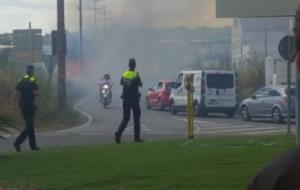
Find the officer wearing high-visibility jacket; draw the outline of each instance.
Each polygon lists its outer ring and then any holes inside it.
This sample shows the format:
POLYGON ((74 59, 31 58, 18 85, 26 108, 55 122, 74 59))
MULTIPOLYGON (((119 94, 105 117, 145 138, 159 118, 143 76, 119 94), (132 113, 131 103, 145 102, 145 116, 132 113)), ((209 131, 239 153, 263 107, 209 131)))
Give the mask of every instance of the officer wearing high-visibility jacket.
POLYGON ((18 99, 18 103, 21 110, 22 115, 25 122, 25 128, 17 138, 13 144, 17 152, 21 152, 21 145, 25 140, 28 136, 29 140, 29 143, 31 150, 39 150, 39 148, 36 144, 35 134, 34 129, 34 120, 36 107, 35 102, 35 98, 38 94, 37 95, 38 90, 38 86, 36 80, 36 79, 33 74, 34 74, 34 67, 31 65, 27 67, 27 71, 25 75, 20 79, 16 87, 16 103, 18 99))
POLYGON ((140 137, 140 121, 141 111, 140 106, 139 104, 141 95, 139 91, 139 87, 142 87, 142 82, 138 72, 135 71, 136 66, 136 62, 135 59, 130 59, 129 62, 129 70, 124 72, 120 83, 123 87, 123 91, 121 97, 123 101, 123 119, 118 129, 115 134, 115 140, 118 145, 121 141, 121 138, 122 134, 126 127, 130 119, 130 113, 132 109, 134 120, 134 141, 137 142, 143 142, 143 141, 140 137))

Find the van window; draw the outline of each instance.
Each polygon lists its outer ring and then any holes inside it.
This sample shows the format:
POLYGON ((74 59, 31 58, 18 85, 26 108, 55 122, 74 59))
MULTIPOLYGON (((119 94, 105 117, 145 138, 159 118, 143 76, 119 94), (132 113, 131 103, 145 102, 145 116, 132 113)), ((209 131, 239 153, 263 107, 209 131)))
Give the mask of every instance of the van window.
POLYGON ((183 74, 182 73, 178 76, 177 81, 177 82, 181 84, 183 79, 183 74))
POLYGON ((176 87, 176 83, 174 82, 170 82, 166 83, 166 89, 171 90, 171 89, 176 87))
POLYGON ((233 74, 207 74, 207 87, 210 88, 221 89, 225 89, 234 88, 234 81, 233 74))
POLYGON ((181 75, 180 73, 177 79, 177 82, 182 82, 183 76, 182 72, 181 75))

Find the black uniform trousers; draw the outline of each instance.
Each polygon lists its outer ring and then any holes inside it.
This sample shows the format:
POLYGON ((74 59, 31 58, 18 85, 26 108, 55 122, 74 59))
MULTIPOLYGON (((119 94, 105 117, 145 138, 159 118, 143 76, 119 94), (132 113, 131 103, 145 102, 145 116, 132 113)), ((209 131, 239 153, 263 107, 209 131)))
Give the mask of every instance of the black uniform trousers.
POLYGON ((37 147, 36 142, 34 128, 34 121, 35 113, 36 109, 35 106, 28 106, 26 107, 21 107, 21 110, 23 118, 25 122, 25 128, 17 138, 15 142, 15 144, 20 145, 25 141, 28 136, 29 139, 29 144, 31 149, 33 149, 37 147))
POLYGON ((139 103, 139 99, 135 100, 128 100, 124 99, 123 102, 123 119, 116 133, 117 133, 117 135, 121 136, 127 126, 128 123, 130 119, 130 113, 132 109, 134 120, 134 136, 135 140, 139 140, 140 138, 140 121, 141 111, 139 103))

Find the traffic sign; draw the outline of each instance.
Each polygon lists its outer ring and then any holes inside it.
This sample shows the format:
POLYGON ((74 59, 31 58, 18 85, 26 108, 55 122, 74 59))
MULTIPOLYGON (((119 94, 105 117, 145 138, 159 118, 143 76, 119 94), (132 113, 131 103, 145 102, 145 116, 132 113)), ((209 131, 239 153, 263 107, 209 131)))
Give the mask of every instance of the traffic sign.
POLYGON ((280 40, 278 48, 280 56, 287 61, 292 62, 294 58, 296 50, 295 47, 295 37, 293 36, 285 36, 280 40))
POLYGON ((48 72, 51 74, 52 74, 57 64, 57 56, 53 55, 43 55, 43 61, 46 67, 48 72))

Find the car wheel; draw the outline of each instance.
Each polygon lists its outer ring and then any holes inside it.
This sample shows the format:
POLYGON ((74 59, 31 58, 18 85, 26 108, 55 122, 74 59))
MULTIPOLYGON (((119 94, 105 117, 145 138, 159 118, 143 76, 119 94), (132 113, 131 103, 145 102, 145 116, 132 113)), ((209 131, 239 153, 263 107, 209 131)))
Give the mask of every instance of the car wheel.
POLYGON ((147 109, 151 109, 151 108, 148 98, 146 98, 146 105, 147 109))
POLYGON ((277 124, 280 123, 282 123, 283 122, 283 118, 281 112, 279 108, 274 108, 272 112, 272 121, 277 124))
POLYGON ((172 115, 176 115, 177 113, 176 106, 174 102, 172 100, 170 106, 170 111, 172 115))
POLYGON ((241 110, 241 119, 244 121, 250 121, 251 120, 251 116, 250 115, 247 107, 245 106, 243 106, 241 110))

